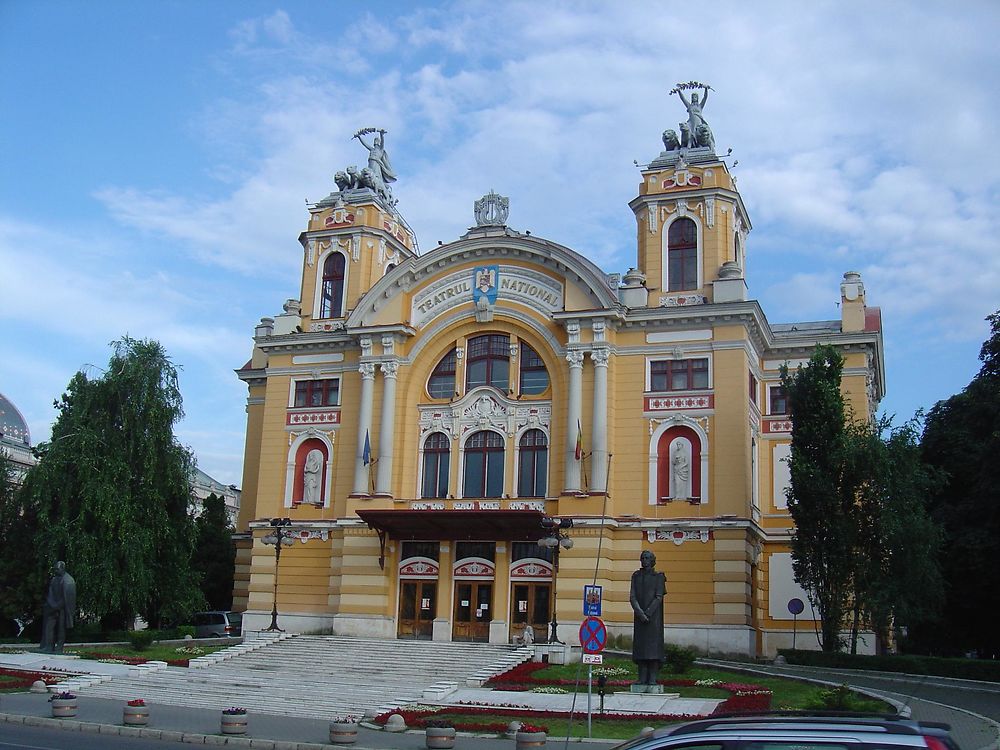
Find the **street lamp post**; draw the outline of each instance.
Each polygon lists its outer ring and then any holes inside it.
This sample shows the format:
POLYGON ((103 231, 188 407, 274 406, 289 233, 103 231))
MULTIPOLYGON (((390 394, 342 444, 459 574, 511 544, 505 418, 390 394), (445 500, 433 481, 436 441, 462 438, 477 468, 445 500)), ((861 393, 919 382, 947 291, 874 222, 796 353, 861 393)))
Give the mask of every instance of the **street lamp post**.
POLYGON ((572 528, 574 521, 570 518, 556 518, 545 516, 540 520, 544 535, 537 543, 541 547, 553 549, 553 577, 552 620, 550 624, 551 633, 548 642, 562 644, 558 637, 557 630, 558 626, 557 617, 557 577, 559 569, 559 559, 561 549, 569 549, 573 547, 573 540, 562 530, 572 528))
POLYGON ((273 603, 270 627, 264 628, 265 632, 285 632, 277 625, 277 604, 278 574, 280 558, 280 552, 283 545, 289 546, 295 542, 288 528, 293 521, 287 518, 272 518, 269 523, 272 531, 262 538, 263 543, 275 546, 275 558, 273 592, 273 603))

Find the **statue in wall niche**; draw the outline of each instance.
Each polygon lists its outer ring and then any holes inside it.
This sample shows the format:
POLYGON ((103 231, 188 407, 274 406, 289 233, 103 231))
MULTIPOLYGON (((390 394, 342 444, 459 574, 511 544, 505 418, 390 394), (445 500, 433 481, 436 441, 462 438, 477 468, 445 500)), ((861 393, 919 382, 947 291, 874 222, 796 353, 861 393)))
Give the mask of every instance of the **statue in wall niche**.
POLYGON ((321 505, 321 486, 323 463, 323 453, 317 449, 312 449, 307 454, 303 469, 303 498, 301 502, 316 505, 321 505))
POLYGON ((657 676, 664 660, 664 621, 663 604, 666 591, 666 578, 664 573, 655 570, 656 556, 647 549, 640 554, 640 568, 631 575, 630 601, 634 614, 632 659, 638 666, 637 686, 652 686, 657 684, 657 676))
POLYGON ((73 627, 76 608, 76 587, 75 580, 66 570, 66 562, 58 561, 55 565, 47 588, 43 606, 43 630, 40 650, 45 653, 62 653, 67 631, 73 627))
POLYGON ((670 476, 669 489, 670 497, 676 499, 687 499, 692 497, 691 474, 690 460, 687 449, 686 441, 677 438, 672 445, 670 455, 670 476))

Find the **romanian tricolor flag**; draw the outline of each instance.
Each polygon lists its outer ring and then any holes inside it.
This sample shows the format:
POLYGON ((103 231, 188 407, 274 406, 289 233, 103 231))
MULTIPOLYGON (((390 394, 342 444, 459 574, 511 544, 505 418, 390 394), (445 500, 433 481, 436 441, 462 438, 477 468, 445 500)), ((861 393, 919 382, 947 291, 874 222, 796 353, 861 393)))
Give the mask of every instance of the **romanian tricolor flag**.
POLYGON ((583 441, 582 428, 579 418, 578 420, 578 431, 575 448, 575 458, 577 461, 581 460, 583 453, 583 441))

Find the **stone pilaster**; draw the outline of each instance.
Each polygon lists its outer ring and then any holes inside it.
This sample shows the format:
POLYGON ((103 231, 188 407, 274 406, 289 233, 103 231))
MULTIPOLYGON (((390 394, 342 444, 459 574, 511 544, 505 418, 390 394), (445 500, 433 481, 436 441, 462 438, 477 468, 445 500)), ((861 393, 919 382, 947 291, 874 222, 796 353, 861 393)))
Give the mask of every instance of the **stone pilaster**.
POLYGON ((357 440, 357 449, 355 465, 354 488, 352 494, 357 495, 368 495, 370 490, 369 485, 369 467, 364 464, 364 456, 366 436, 370 437, 375 373, 375 363, 363 363, 358 367, 362 379, 361 388, 357 440))
POLYGON ((383 375, 383 392, 379 441, 378 462, 376 468, 375 495, 391 495, 391 480, 393 460, 394 428, 396 388, 399 363, 394 360, 380 364, 383 375))
POLYGON ((608 367, 610 352, 608 348, 601 347, 593 350, 590 355, 594 365, 593 420, 591 439, 591 490, 597 492, 606 492, 607 486, 608 442, 608 415, 607 411, 608 393, 608 367))
POLYGON ((564 494, 580 493, 581 489, 581 470, 582 460, 577 460, 575 453, 580 421, 582 417, 582 375, 584 356, 583 351, 571 351, 566 354, 566 358, 569 365, 569 378, 565 462, 564 494))

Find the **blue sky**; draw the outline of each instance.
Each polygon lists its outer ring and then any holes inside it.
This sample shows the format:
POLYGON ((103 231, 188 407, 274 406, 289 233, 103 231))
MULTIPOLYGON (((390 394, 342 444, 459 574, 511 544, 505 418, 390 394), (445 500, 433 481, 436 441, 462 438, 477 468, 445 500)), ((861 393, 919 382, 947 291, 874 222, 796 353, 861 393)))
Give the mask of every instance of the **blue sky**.
POLYGON ((568 245, 613 273, 635 264, 634 220, 626 203, 637 194, 638 170, 660 151, 659 133, 685 119, 682 107, 668 92, 677 81, 703 80, 715 88, 705 111, 721 150, 732 147, 738 184, 754 225, 748 241, 748 282, 772 323, 838 318, 839 280, 847 269, 862 272, 870 304, 883 307, 888 388, 883 410, 904 419, 961 389, 978 370, 986 316, 1000 307, 998 96, 1000 5, 994 2, 721 2, 717 4, 508 2, 417 3, 0 0, 0 390, 22 410, 36 442, 47 438, 55 415, 52 404, 77 369, 106 365, 110 341, 124 335, 159 339, 179 366, 187 416, 177 431, 207 472, 223 482, 241 484, 246 389, 231 372, 248 358, 254 324, 297 293, 306 204, 331 192, 333 172, 365 159, 351 135, 361 126, 385 127, 400 208, 425 249, 456 238, 473 222, 472 202, 491 188, 511 198, 510 226, 568 245))

